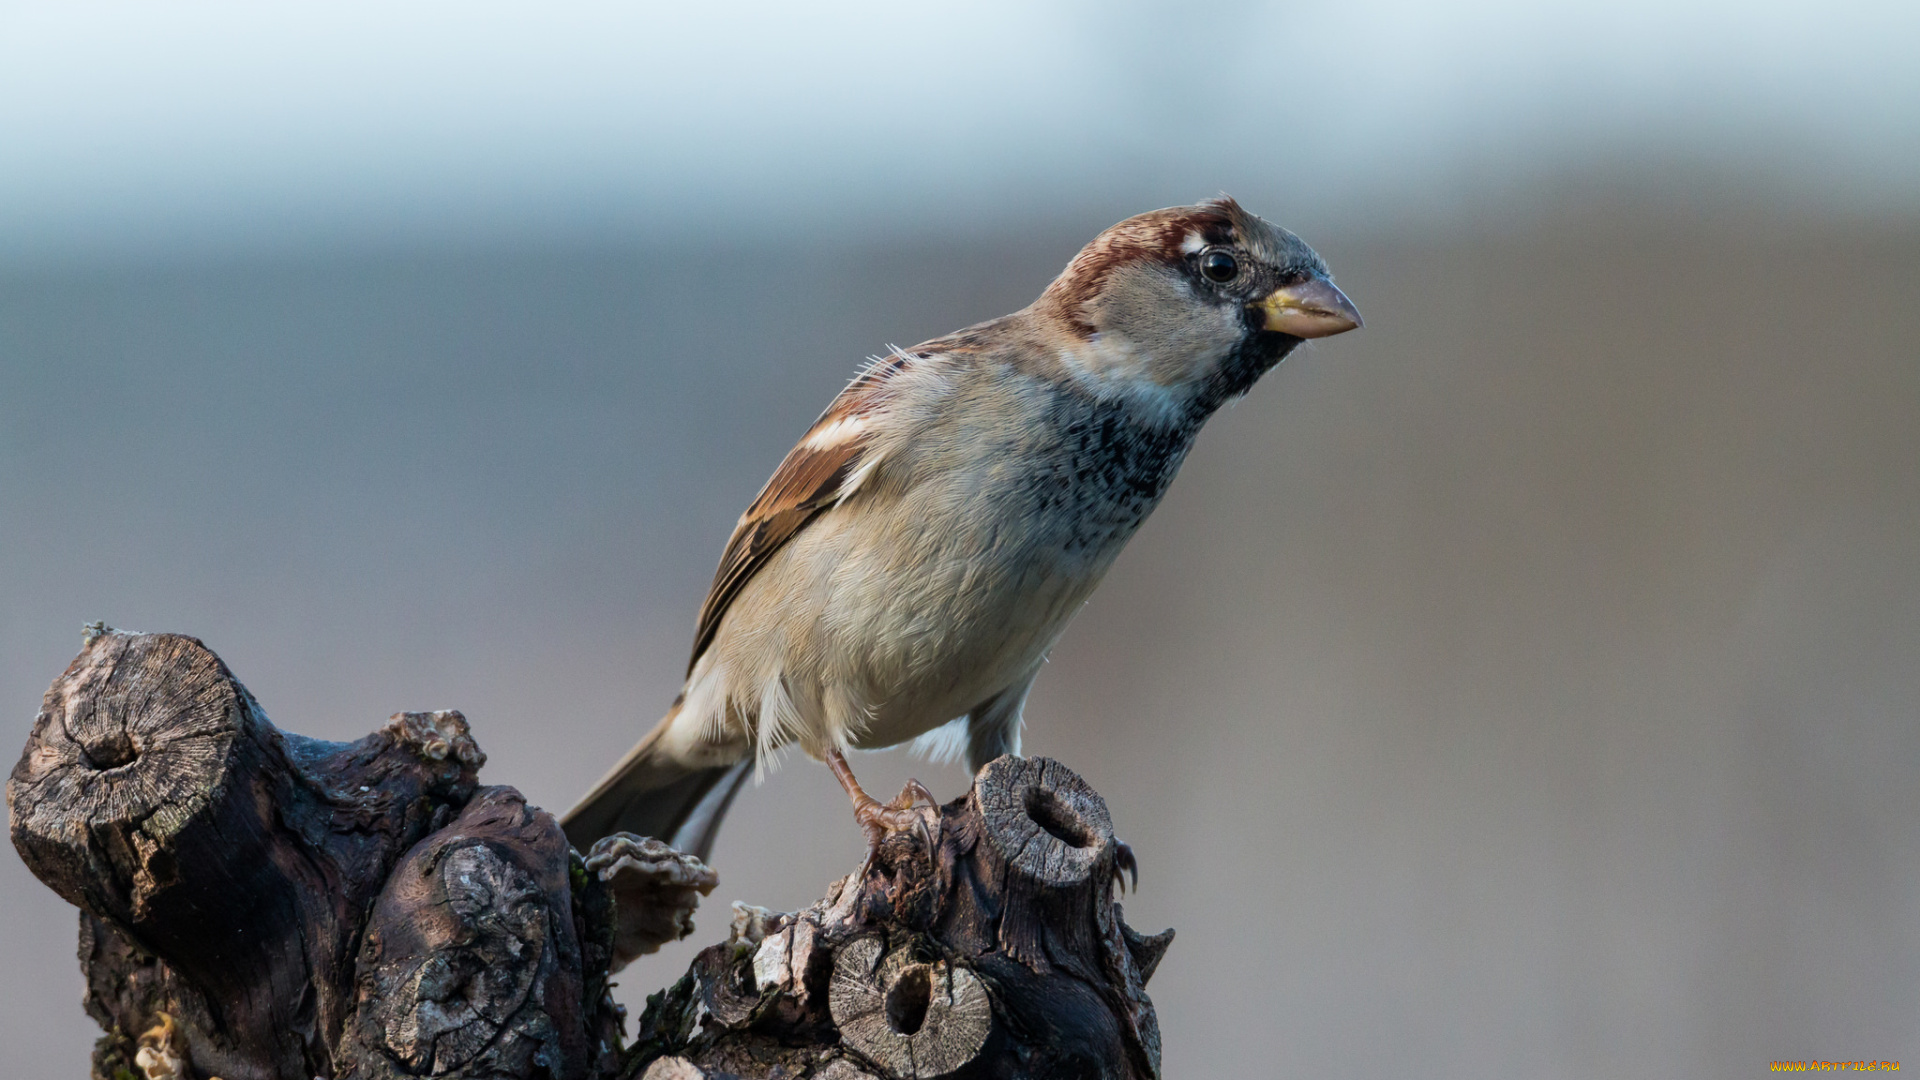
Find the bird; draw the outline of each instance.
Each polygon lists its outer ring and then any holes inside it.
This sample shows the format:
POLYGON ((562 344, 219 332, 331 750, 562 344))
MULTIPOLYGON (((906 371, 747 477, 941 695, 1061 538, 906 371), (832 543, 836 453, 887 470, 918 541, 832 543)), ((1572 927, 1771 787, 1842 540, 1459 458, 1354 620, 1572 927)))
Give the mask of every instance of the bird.
POLYGON ((916 782, 886 805, 861 790, 844 752, 909 743, 936 761, 963 758, 970 770, 1020 750, 1024 703, 1049 650, 1168 488, 1205 422, 1304 342, 1360 328, 1362 319, 1311 246, 1223 196, 1192 205, 1154 210, 1116 223, 1089 242, 1027 308, 870 360, 807 430, 737 522, 698 617, 686 681, 665 715, 562 819, 567 838, 580 850, 617 831, 650 836, 704 859, 750 768, 757 774, 792 743, 833 769, 870 841, 929 792, 916 782))

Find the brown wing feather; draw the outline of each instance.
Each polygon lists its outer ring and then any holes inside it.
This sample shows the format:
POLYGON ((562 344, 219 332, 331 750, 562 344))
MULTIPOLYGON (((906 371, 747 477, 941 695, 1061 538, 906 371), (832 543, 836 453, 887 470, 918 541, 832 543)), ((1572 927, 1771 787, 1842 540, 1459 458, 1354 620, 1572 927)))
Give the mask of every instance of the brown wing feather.
POLYGON ((711 644, 726 611, 750 578, 798 531, 841 498, 843 485, 864 464, 871 438, 859 430, 824 446, 811 446, 808 441, 824 428, 868 414, 878 406, 882 384, 910 358, 897 352, 867 368, 835 399, 781 464, 738 523, 729 540, 699 617, 688 673, 711 644))

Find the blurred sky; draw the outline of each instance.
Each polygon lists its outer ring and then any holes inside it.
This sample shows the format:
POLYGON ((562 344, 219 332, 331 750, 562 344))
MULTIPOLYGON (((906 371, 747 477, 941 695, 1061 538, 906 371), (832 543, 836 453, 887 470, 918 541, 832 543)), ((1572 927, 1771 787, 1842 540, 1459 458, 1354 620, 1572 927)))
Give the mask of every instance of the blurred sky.
POLYGON ((1641 170, 1706 169, 1730 185, 1834 208, 1877 212, 1920 196, 1920 4, 1847 0, 1814 6, 1773 0, 1556 4, 1505 0, 1329 4, 1039 3, 902 4, 355 3, 11 3, 0 7, 0 262, 494 236, 981 228, 1065 199, 1132 210, 1145 194, 1176 203, 1223 188, 1309 224, 1346 217, 1399 226, 1467 212, 1511 213, 1516 193, 1539 194, 1541 177, 1590 182, 1630 156, 1641 170))

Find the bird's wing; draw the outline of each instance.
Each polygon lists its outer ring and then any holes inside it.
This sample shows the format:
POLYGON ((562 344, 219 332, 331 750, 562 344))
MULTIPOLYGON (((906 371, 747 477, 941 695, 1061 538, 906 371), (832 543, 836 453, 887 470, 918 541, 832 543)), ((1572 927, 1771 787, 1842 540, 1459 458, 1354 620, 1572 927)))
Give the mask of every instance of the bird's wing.
POLYGON ((818 515, 852 495, 879 464, 880 453, 874 444, 874 418, 886 402, 888 381, 916 356, 897 349, 884 358, 878 358, 842 391, 786 457, 739 521, 727 545, 699 617, 688 673, 713 641, 726 610, 755 573, 767 563, 777 551, 818 515))

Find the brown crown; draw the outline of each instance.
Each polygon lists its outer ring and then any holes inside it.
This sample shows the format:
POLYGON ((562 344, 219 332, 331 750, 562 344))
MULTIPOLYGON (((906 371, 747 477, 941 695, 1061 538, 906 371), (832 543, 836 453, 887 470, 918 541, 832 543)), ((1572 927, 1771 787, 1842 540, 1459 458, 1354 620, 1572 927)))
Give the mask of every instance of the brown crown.
POLYGON ((1150 261, 1175 266, 1186 258, 1182 248, 1188 236, 1198 231, 1208 244, 1230 244, 1247 236, 1250 217, 1230 196, 1223 196, 1196 205, 1165 208, 1144 213, 1115 224, 1088 243, 1046 289, 1037 306, 1059 313, 1084 337, 1094 331, 1083 315, 1087 304, 1104 289, 1105 283, 1117 268, 1133 263, 1150 261))

